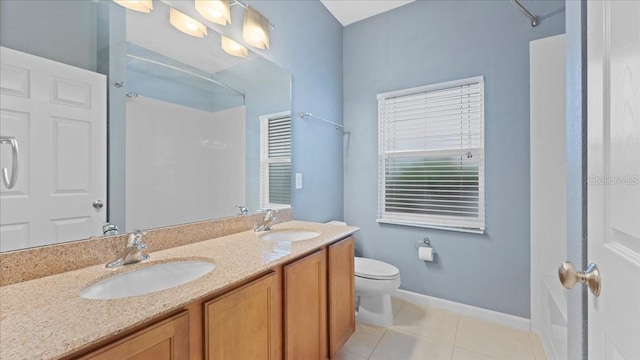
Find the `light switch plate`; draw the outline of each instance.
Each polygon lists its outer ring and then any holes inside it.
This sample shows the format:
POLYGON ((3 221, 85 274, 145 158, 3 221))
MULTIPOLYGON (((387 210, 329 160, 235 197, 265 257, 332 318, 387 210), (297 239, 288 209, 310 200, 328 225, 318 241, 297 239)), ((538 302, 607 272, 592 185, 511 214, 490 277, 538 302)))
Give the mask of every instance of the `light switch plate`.
POLYGON ((302 174, 300 173, 296 173, 295 176, 295 189, 302 189, 302 174))

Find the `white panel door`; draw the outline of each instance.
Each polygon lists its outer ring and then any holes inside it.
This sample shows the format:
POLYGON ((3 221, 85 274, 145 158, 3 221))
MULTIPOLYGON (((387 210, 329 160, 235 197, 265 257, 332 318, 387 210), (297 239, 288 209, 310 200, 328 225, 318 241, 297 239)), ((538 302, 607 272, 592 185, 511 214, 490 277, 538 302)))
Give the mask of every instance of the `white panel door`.
POLYGON ((588 27, 588 176, 588 259, 600 268, 602 283, 600 297, 589 295, 588 308, 588 342, 590 359, 620 359, 635 360, 640 359, 640 1, 589 1, 587 5, 588 27))
POLYGON ((540 334, 551 359, 565 359, 567 355, 567 300, 565 292, 558 284, 556 266, 566 258, 567 249, 566 202, 566 126, 565 122, 566 110, 566 73, 565 69, 566 59, 565 34, 532 41, 530 45, 530 202, 531 280, 531 330, 540 334))
MULTIPOLYGON (((5 251, 68 241, 101 234, 101 227, 106 218, 106 207, 94 208, 93 202, 100 199, 106 206, 106 76, 3 47, 0 50, 1 69, 0 110, 0 136, 16 136, 19 146, 19 174, 15 187, 8 189, 4 184, 0 185, 0 251, 5 251)), ((11 168, 11 148, 6 145, 0 145, 2 168, 11 168)))

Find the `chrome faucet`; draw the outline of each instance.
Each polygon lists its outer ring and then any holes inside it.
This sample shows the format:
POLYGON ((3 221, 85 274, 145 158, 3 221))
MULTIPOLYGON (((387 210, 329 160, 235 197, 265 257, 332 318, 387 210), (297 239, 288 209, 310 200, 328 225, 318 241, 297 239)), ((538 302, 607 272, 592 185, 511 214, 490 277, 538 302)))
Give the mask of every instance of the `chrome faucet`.
POLYGON ((245 206, 234 206, 239 209, 239 211, 238 215, 248 215, 249 213, 249 209, 245 206))
POLYGON ((113 261, 106 264, 106 268, 112 268, 120 266, 139 262, 151 258, 148 254, 142 252, 147 249, 148 245, 142 242, 142 236, 147 232, 139 230, 135 230, 128 235, 128 239, 121 257, 113 261))
POLYGON ((262 222, 259 226, 254 229, 254 232, 266 231, 271 230, 271 227, 275 221, 278 221, 278 219, 275 215, 275 211, 271 209, 267 209, 265 212, 265 215, 262 222))

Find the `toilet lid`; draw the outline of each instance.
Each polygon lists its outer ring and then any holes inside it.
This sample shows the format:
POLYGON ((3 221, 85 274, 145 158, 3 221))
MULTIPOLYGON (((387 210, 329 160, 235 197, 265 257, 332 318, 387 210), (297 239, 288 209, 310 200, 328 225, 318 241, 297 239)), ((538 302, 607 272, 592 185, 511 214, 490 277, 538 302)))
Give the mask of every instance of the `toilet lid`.
POLYGON ((372 279, 377 279, 381 280, 392 279, 396 278, 399 274, 399 269, 394 266, 384 262, 372 259, 357 257, 355 257, 355 275, 360 277, 372 279))

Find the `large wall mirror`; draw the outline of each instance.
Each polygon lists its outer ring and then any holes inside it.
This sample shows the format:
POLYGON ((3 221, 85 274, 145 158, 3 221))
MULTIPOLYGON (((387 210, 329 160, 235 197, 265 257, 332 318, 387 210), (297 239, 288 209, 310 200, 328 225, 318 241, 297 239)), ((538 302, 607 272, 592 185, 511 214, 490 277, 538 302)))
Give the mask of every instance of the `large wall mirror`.
MULTIPOLYGON (((290 118, 291 76, 287 71, 249 50, 245 57, 231 56, 221 49, 221 34, 194 10, 193 1, 154 1, 151 13, 134 12, 109 1, 35 1, 3 0, 0 4, 0 44, 2 48, 2 116, 0 136, 17 137, 19 146, 19 171, 15 187, 0 183, 1 213, 0 252, 82 239, 103 234, 103 225, 108 222, 118 227, 120 232, 161 227, 230 216, 238 213, 236 206, 247 206, 251 212, 264 208, 284 208, 290 205, 291 122, 290 118), (207 35, 202 38, 186 35, 168 22, 173 8, 207 25, 207 35), (88 109, 95 109, 100 101, 105 105, 105 124, 100 124, 88 109), (75 77, 74 69, 57 68, 50 60, 84 69, 75 77), (19 103, 14 98, 24 84, 29 88, 19 103), (43 102, 35 99, 36 93, 52 91, 43 102), (47 114, 37 109, 44 101, 53 114, 47 114), (84 79, 83 70, 89 78, 98 76, 98 86, 84 79), (61 115, 56 112, 61 105, 73 106, 61 115), (51 199, 67 201, 63 207, 51 199), (30 60, 34 55, 47 61, 30 60), (36 79, 42 72, 43 80, 36 79)), ((10 171, 13 165, 12 147, 0 143, 0 166, 10 171)), ((242 9, 232 9, 232 21, 242 22, 242 9)))

